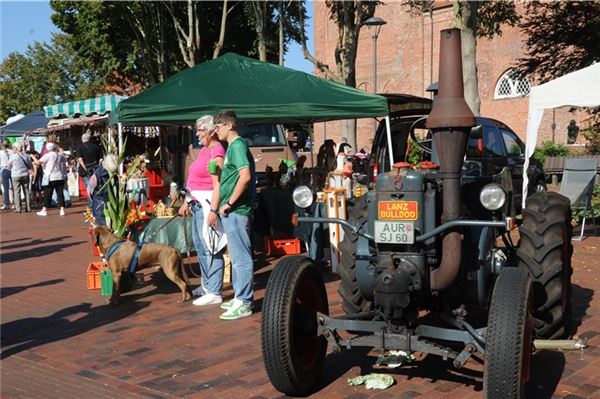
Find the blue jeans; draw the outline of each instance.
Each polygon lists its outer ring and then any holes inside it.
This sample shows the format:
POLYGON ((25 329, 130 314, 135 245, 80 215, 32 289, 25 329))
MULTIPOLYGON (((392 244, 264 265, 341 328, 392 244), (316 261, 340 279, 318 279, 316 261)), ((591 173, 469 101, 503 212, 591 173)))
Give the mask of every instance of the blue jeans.
MULTIPOLYGON (((86 193, 89 182, 90 177, 88 176, 82 176, 82 180, 86 189, 86 193)), ((88 204, 88 207, 91 209, 93 205, 93 202, 89 195, 86 195, 86 199, 88 204)))
POLYGON ((6 168, 2 170, 1 175, 2 179, 3 195, 3 201, 5 206, 8 207, 10 204, 10 198, 11 176, 11 170, 6 168))
POLYGON ((96 197, 95 196, 92 200, 92 207, 91 205, 92 214, 95 218, 96 222, 97 225, 102 226, 106 226, 106 222, 104 214, 105 202, 103 199, 96 197))
POLYGON ((209 293, 220 294, 222 290, 224 270, 224 265, 223 250, 217 254, 213 255, 211 250, 206 245, 202 236, 202 230, 204 222, 204 217, 202 207, 198 201, 190 208, 193 214, 192 223, 192 234, 194 245, 195 246, 201 271, 202 281, 203 288, 209 293))
POLYGON ((233 212, 221 218, 224 230, 227 236, 227 245, 232 267, 232 283, 236 298, 247 304, 252 304, 253 300, 253 272, 254 272, 250 234, 250 216, 244 216, 233 212))

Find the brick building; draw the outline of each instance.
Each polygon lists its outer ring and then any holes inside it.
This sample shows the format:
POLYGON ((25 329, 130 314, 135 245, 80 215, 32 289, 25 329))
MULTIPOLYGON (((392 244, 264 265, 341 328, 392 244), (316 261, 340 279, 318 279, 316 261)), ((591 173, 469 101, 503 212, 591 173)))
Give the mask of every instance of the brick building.
MULTIPOLYGON (((436 82, 438 73, 440 30, 455 26, 451 1, 435 1, 433 11, 420 15, 413 14, 399 1, 390 1, 377 7, 375 14, 388 22, 381 29, 377 43, 378 52, 377 93, 404 93, 428 97, 426 89, 432 82, 436 82)), ((527 122, 529 82, 512 79, 510 71, 516 60, 524 55, 524 38, 518 27, 504 25, 502 36, 497 36, 492 39, 478 39, 477 58, 481 115, 501 120, 512 128, 521 138, 525 138, 527 122)), ((329 13, 324 1, 315 1, 313 18, 315 57, 335 69, 334 53, 337 37, 337 27, 329 18, 329 13)), ((571 119, 576 119, 580 128, 584 128, 585 115, 577 111, 571 113, 567 107, 555 110, 546 110, 539 130, 538 145, 553 138, 552 127, 553 119, 555 124, 554 141, 567 144, 567 126, 571 119)), ((367 28, 363 27, 360 34, 356 65, 356 80, 358 89, 372 91, 372 40, 367 28)), ((324 136, 339 142, 341 134, 339 121, 315 125, 315 142, 320 143, 324 136)), ((358 120, 357 143, 359 148, 368 147, 373 136, 373 124, 371 120, 358 120)), ((517 10, 522 16, 525 10, 521 3, 517 3, 517 10)), ((580 133, 577 142, 582 144, 583 138, 580 133)))

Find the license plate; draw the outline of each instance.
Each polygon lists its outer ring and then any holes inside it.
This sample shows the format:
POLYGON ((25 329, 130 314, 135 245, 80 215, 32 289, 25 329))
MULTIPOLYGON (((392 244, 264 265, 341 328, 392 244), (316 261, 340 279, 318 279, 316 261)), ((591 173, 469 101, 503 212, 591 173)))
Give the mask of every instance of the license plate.
POLYGON ((414 244, 414 226, 412 222, 379 221, 375 221, 375 242, 379 243, 402 244, 414 244))
POLYGON ((380 201, 378 204, 378 220, 417 220, 418 216, 418 201, 380 201))

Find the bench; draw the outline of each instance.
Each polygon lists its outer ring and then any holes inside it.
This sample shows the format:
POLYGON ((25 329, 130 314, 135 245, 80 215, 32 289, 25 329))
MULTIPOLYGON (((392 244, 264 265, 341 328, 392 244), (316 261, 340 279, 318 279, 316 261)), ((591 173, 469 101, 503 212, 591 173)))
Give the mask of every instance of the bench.
POLYGON ((594 155, 580 154, 582 155, 560 156, 555 156, 547 157, 545 161, 543 166, 546 177, 551 176, 553 185, 558 185, 558 177, 563 175, 565 159, 570 159, 579 158, 598 159, 599 161, 595 180, 595 184, 600 184, 600 155, 594 155))

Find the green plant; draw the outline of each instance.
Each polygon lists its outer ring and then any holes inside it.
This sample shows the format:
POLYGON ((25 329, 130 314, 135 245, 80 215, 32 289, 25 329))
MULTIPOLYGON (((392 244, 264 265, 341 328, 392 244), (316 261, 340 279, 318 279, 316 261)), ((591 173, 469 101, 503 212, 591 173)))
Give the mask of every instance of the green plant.
POLYGON ((590 126, 583 130, 583 134, 587 141, 586 146, 586 153, 593 155, 600 155, 600 128, 597 126, 590 126))
POLYGON ((594 185, 593 192, 591 202, 591 209, 587 210, 583 209, 584 208, 579 208, 573 211, 573 220, 578 223, 580 223, 584 216, 588 218, 596 217, 600 216, 600 185, 594 185))
MULTIPOLYGON (((105 205, 104 213, 106 219, 107 227, 111 228, 117 237, 122 238, 127 234, 127 217, 129 210, 129 201, 127 191, 127 184, 130 177, 137 168, 139 163, 139 157, 136 157, 124 176, 119 176, 118 169, 114 172, 109 171, 109 180, 102 186, 100 190, 107 190, 108 194, 108 201, 105 205)), ((102 143, 105 150, 105 154, 115 154, 117 151, 117 146, 113 136, 110 133, 102 137, 102 143)), ((123 161, 127 140, 125 139, 122 148, 117 157, 119 166, 123 161)))
POLYGON ((569 149, 565 145, 550 141, 543 142, 541 147, 537 147, 533 155, 533 158, 542 163, 544 163, 547 157, 558 156, 568 156, 572 155, 569 149))
POLYGON ((423 151, 416 145, 412 139, 413 138, 409 138, 408 140, 409 150, 407 157, 407 162, 412 163, 410 164, 415 165, 419 162, 423 160, 423 151))

